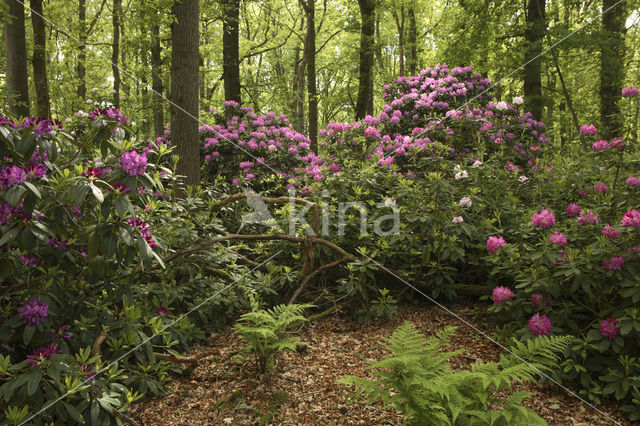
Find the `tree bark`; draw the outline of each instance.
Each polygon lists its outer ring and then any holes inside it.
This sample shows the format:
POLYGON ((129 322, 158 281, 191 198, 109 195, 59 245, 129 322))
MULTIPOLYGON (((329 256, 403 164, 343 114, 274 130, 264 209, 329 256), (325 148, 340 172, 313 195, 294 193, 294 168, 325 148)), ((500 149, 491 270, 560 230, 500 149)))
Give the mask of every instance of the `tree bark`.
POLYGON ((541 56, 545 31, 545 0, 528 0, 527 7, 527 14, 526 18, 527 26, 525 33, 526 45, 524 75, 524 85, 525 109, 531 112, 534 119, 540 121, 542 118, 542 114, 544 106, 544 100, 542 94, 541 68, 542 62, 541 56))
MULTIPOLYGON (((164 133, 164 122, 163 99, 162 97, 164 89, 161 74, 161 70, 162 62, 161 55, 160 28, 158 23, 153 23, 151 26, 152 39, 151 54, 152 89, 154 93, 152 95, 154 130, 155 137, 161 137, 164 133)), ((153 19, 159 19, 156 15, 153 19)))
POLYGON ((240 0, 223 0, 223 78, 224 84, 225 100, 232 100, 241 103, 241 89, 240 72, 239 49, 239 26, 240 0))
POLYGON ((300 0, 306 15, 306 32, 305 55, 307 61, 306 66, 306 70, 308 101, 308 130, 309 138, 311 142, 310 147, 313 152, 318 152, 318 99, 316 79, 316 40, 315 17, 315 0, 307 0, 309 1, 300 0))
POLYGON ((48 83, 46 60, 46 29, 45 22, 43 18, 43 7, 42 0, 30 0, 32 26, 33 28, 34 41, 32 61, 34 78, 34 84, 36 95, 36 115, 41 118, 48 119, 51 117, 50 99, 48 83))
POLYGON ((113 28, 112 51, 112 68, 114 83, 113 103, 116 108, 120 108, 120 86, 121 84, 119 62, 120 54, 120 18, 121 0, 113 0, 112 21, 113 28))
POLYGON ((410 76, 415 76, 417 73, 418 55, 417 34, 417 30, 415 13, 415 9, 413 5, 408 9, 409 28, 407 36, 408 36, 408 55, 407 59, 409 71, 410 76))
POLYGON ((86 98, 86 71, 85 67, 86 59, 86 45, 88 34, 87 34, 86 11, 86 0, 79 0, 78 5, 79 34, 78 38, 79 42, 76 69, 78 81, 77 93, 83 103, 86 98))
POLYGON ((603 0, 602 7, 605 12, 602 16, 602 37, 600 65, 600 113, 603 135, 606 139, 620 135, 622 125, 619 107, 617 103, 620 99, 625 70, 624 64, 625 44, 624 38, 626 32, 625 23, 627 14, 625 1, 613 7, 618 0, 603 0))
POLYGON ((6 83, 9 101, 9 112, 16 117, 26 117, 30 115, 30 106, 28 85, 27 60, 24 8, 24 4, 16 0, 6 0, 9 18, 4 20, 4 45, 6 60, 6 83))
MULTIPOLYGON (((199 59, 199 0, 181 0, 174 3, 171 10, 175 19, 171 26, 172 42, 171 84, 171 137, 179 159, 177 166, 177 173, 186 177, 184 183, 188 185, 200 185, 200 147, 198 131, 199 98, 198 93, 199 59)), ((178 195, 183 195, 185 189, 181 189, 178 195)))
POLYGON ((405 76, 405 59, 404 30, 404 24, 405 20, 404 5, 405 4, 401 3, 400 10, 400 17, 395 9, 394 11, 394 17, 398 33, 399 60, 399 71, 401 76, 405 76))
POLYGON ((358 95, 356 105, 356 120, 362 119, 367 115, 373 113, 373 74, 375 47, 374 39, 375 25, 375 0, 358 0, 361 17, 360 54, 358 95))

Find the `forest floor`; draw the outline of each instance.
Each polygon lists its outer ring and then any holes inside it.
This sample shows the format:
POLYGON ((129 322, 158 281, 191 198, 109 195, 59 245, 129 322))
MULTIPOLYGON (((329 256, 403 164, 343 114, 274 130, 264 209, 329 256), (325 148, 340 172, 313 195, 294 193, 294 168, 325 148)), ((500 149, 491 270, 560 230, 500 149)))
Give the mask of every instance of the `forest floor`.
MULTIPOLYGON (((279 356, 271 380, 256 375, 253 360, 239 361, 236 356, 243 344, 242 340, 229 330, 211 335, 206 345, 192 351, 187 355, 198 357, 201 361, 188 377, 176 378, 169 383, 170 392, 166 395, 148 400, 133 407, 133 418, 145 425, 246 425, 291 424, 314 425, 373 424, 402 424, 403 416, 379 404, 367 405, 364 399, 355 397, 351 389, 335 382, 344 375, 366 375, 367 360, 380 360, 387 352, 377 342, 389 336, 404 321, 409 321, 426 335, 431 335, 448 325, 460 326, 451 338, 451 349, 466 349, 465 353, 453 359, 452 363, 455 368, 467 368, 476 361, 486 362, 498 359, 501 349, 493 343, 436 306, 402 306, 392 320, 362 325, 337 313, 308 324, 296 334, 309 346, 303 353, 287 352, 279 356)), ((546 382, 515 385, 515 389, 526 389, 534 394, 523 403, 533 409, 551 425, 601 425, 613 423, 557 385, 546 382)), ((451 310, 491 336, 487 320, 483 317, 484 307, 471 304, 450 306, 451 310)), ((630 424, 614 403, 609 402, 597 407, 621 424, 630 424)))

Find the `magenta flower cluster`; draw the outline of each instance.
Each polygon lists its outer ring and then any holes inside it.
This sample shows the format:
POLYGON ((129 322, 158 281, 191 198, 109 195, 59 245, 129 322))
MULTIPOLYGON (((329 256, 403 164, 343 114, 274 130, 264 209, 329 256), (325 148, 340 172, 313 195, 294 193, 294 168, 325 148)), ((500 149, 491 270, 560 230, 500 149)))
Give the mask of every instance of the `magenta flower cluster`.
POLYGON ((156 241, 152 237, 149 232, 150 226, 146 222, 139 218, 132 218, 128 220, 130 226, 139 230, 141 235, 148 244, 152 248, 156 246, 156 241))
POLYGON ((551 330, 552 326, 550 319, 546 315, 538 313, 536 313, 529 319, 528 327, 531 333, 535 335, 544 335, 548 334, 551 330))
POLYGON ((27 356, 26 363, 34 367, 39 365, 48 360, 55 354, 61 353, 61 350, 59 349, 57 344, 52 344, 47 346, 36 349, 32 354, 27 356))
POLYGON ((534 214, 531 221, 534 227, 539 228, 549 228, 555 225, 556 221, 554 214, 546 209, 544 209, 539 212, 534 214))
POLYGON ((620 331, 620 327, 617 327, 618 321, 614 318, 608 318, 601 321, 599 328, 602 336, 608 339, 615 339, 620 331))
POLYGON ((623 257, 610 256, 612 257, 608 260, 602 260, 602 267, 606 270, 621 270, 625 262, 623 257))
POLYGON ((498 286, 493 289, 492 296, 494 302, 499 305, 503 304, 506 301, 511 301, 515 295, 513 291, 508 288, 502 286, 498 286))
POLYGON ((133 151, 126 152, 121 155, 119 162, 121 169, 131 176, 139 176, 145 173, 147 166, 147 157, 143 154, 138 154, 136 150, 131 150, 133 151))
POLYGON ((491 254, 495 254, 496 251, 501 247, 507 244, 503 237, 501 236, 495 237, 497 236, 490 236, 487 241, 487 249, 491 254))
POLYGON ((630 87, 626 87, 622 89, 621 93, 623 97, 637 97, 639 93, 639 91, 637 87, 632 86, 630 87))
POLYGON ((635 227, 640 228, 640 212, 634 209, 626 212, 623 217, 621 221, 622 225, 628 227, 635 227))
POLYGON ((49 308, 48 304, 44 302, 41 302, 34 298, 30 300, 23 306, 18 310, 20 317, 26 325, 37 325, 43 322, 46 318, 48 314, 49 308))
POLYGON ((593 124, 585 124, 583 125, 582 125, 579 131, 579 133, 583 135, 592 136, 597 134, 597 130, 593 124))
POLYGON ((552 234, 551 234, 548 240, 548 243, 552 244, 556 244, 558 246, 562 247, 567 245, 567 241, 566 236, 562 233, 558 231, 556 231, 552 234))

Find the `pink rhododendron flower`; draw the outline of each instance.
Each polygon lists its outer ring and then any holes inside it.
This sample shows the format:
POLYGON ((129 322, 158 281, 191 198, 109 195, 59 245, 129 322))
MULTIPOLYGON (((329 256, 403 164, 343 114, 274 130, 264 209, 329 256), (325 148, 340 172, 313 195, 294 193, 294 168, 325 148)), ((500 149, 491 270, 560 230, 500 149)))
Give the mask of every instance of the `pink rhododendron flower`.
POLYGON ((568 217, 574 217, 579 215, 582 209, 581 208, 578 204, 572 203, 567 208, 566 212, 568 217))
POLYGON ((543 209, 538 213, 534 213, 531 221, 534 227, 539 228, 550 228, 555 224, 556 220, 554 214, 547 209, 543 209))
POLYGON ((555 244, 561 247, 566 246, 567 242, 567 240, 564 234, 560 232, 557 231, 550 235, 548 242, 551 244, 555 244))
POLYGON ((622 225, 625 226, 631 226, 640 228, 640 214, 637 210, 633 209, 634 210, 629 210, 623 217, 621 221, 622 225))
POLYGON ((596 134, 598 132, 593 124, 585 124, 580 128, 579 133, 583 135, 592 136, 596 134))
POLYGON ((537 308, 541 306, 545 306, 546 307, 550 306, 552 300, 551 296, 548 296, 546 301, 543 304, 543 296, 539 294, 536 293, 531 295, 530 300, 533 307, 537 308))
POLYGON ((637 87, 632 87, 626 87, 622 89, 621 93, 623 97, 637 97, 639 93, 639 91, 637 87))
POLYGON ((605 193, 607 190, 607 188, 606 184, 602 183, 599 183, 594 186, 593 191, 595 193, 599 193, 597 192, 605 193))
POLYGON ((498 286, 493 289, 492 296, 494 302, 499 305, 503 304, 506 301, 511 301, 515 295, 513 291, 508 288, 502 286, 498 286))
POLYGON ((635 187, 640 186, 640 177, 629 176, 626 181, 626 184, 631 187, 635 187))
POLYGON ((602 336, 608 339, 615 339, 617 335, 618 335, 620 331, 620 327, 617 327, 618 321, 614 318, 607 318, 600 323, 600 332, 602 336))
POLYGON ((608 238, 613 239, 618 238, 621 234, 621 232, 616 230, 615 228, 608 224, 607 224, 602 231, 602 234, 606 236, 608 238))
POLYGON ((578 224, 583 225, 590 224, 594 224, 598 223, 600 219, 599 215, 595 214, 589 210, 588 209, 586 210, 582 210, 577 220, 578 224))
POLYGON ((51 344, 51 345, 37 349, 30 355, 27 356, 27 363, 33 367, 39 365, 45 361, 50 359, 53 354, 61 353, 61 350, 59 349, 57 344, 51 344))
POLYGON ((609 147, 609 143, 605 140, 599 140, 595 142, 594 142, 592 146, 592 149, 595 151, 599 151, 605 149, 609 147))
POLYGON ((603 259, 602 262, 602 267, 606 270, 621 270, 623 265, 624 265, 624 258, 622 257, 618 257, 612 256, 609 261, 607 261, 603 259))
POLYGON ((531 333, 535 335, 546 335, 551 331, 552 325, 550 320, 547 316, 543 314, 536 313, 529 319, 528 327, 531 333))
POLYGON ((501 247, 507 244, 503 237, 501 236, 496 237, 494 236, 490 236, 487 241, 487 250, 492 254, 493 254, 501 247))

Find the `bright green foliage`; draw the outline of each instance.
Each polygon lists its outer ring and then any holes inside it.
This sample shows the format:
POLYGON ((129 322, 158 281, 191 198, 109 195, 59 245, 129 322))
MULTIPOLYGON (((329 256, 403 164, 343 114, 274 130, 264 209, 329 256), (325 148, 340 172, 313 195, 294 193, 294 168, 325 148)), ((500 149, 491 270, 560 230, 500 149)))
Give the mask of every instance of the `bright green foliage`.
POLYGON ((285 331, 308 320, 301 313, 306 309, 313 307, 313 305, 305 304, 278 305, 270 309, 257 309, 257 303, 252 303, 253 311, 242 315, 237 323, 233 326, 233 330, 244 337, 247 342, 245 351, 254 354, 260 372, 268 372, 272 369, 275 356, 279 352, 285 350, 295 351, 298 338, 291 336, 286 336, 285 331))
MULTIPOLYGON (((453 370, 448 361, 462 351, 444 352, 440 349, 448 344, 448 338, 455 332, 455 327, 448 327, 436 335, 426 339, 411 323, 405 322, 382 345, 393 354, 370 364, 369 368, 374 371, 378 379, 369 379, 347 375, 338 382, 349 385, 354 384, 359 391, 363 391, 371 402, 379 400, 404 413, 408 423, 423 424, 455 424, 459 425, 474 424, 546 424, 532 409, 519 405, 531 393, 524 391, 513 392, 504 402, 495 397, 496 393, 510 388, 512 381, 532 380, 537 372, 531 365, 513 362, 518 359, 513 355, 501 357, 501 362, 477 363, 470 370, 453 370)), ((532 340, 528 345, 518 344, 513 353, 526 360, 535 359, 534 367, 550 371, 552 365, 557 364, 558 353, 563 352, 570 342, 570 338, 545 337, 532 340)))

